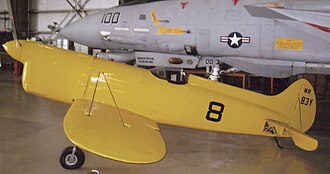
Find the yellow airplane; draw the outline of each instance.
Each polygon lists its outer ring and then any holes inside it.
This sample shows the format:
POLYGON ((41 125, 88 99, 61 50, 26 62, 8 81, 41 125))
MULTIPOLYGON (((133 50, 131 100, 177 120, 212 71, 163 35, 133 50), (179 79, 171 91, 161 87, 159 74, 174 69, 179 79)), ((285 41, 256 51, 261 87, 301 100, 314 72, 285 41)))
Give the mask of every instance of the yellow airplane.
POLYGON ((280 94, 275 96, 268 96, 212 81, 190 74, 186 84, 177 84, 158 78, 148 70, 100 59, 81 53, 61 49, 30 41, 10 41, 3 45, 8 54, 24 64, 22 84, 26 92, 49 99, 72 104, 64 119, 64 129, 67 136, 75 146, 67 148, 61 155, 60 162, 64 168, 73 169, 81 167, 85 159, 82 151, 76 146, 98 155, 120 161, 131 163, 152 163, 160 160, 166 155, 166 148, 157 123, 213 131, 274 137, 291 137, 296 146, 311 152, 318 147, 318 141, 304 133, 310 128, 314 121, 316 110, 316 97, 312 86, 306 79, 298 80, 280 94))

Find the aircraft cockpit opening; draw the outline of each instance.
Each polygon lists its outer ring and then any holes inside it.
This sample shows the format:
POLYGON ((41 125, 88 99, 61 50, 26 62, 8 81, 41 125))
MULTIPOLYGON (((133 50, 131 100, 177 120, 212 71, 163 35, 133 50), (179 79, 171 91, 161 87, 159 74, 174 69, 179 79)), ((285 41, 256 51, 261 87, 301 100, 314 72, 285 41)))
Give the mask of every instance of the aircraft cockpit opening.
POLYGON ((170 83, 181 85, 187 84, 189 79, 189 74, 184 72, 183 70, 172 69, 168 68, 154 68, 149 70, 154 76, 160 79, 162 79, 167 81, 170 83))

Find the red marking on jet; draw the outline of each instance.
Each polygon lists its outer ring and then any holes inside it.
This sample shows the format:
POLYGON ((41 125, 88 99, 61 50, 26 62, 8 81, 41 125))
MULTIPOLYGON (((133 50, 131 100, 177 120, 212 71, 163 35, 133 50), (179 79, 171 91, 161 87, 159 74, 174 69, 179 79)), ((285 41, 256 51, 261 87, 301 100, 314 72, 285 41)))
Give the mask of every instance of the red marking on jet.
POLYGON ((323 26, 322 26, 315 24, 309 23, 305 23, 315 28, 319 28, 318 29, 323 31, 326 32, 330 33, 330 28, 323 26))
POLYGON ((233 0, 234 5, 238 5, 236 4, 240 1, 238 0, 233 0))
POLYGON ((187 6, 189 2, 181 2, 181 6, 183 10, 186 6, 187 6))

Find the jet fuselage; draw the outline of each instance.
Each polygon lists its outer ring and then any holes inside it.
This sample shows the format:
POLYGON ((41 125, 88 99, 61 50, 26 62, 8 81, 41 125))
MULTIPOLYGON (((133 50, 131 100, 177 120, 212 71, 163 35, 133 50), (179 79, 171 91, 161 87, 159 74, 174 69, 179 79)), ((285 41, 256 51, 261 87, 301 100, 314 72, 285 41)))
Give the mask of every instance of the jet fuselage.
MULTIPOLYGON (((269 77, 284 77, 304 73, 319 73, 330 74, 330 69, 326 68, 330 63, 330 29, 321 25, 328 25, 329 13, 298 11, 303 15, 305 14, 306 18, 295 17, 297 11, 279 11, 275 8, 265 8, 253 5, 274 2, 270 0, 247 0, 234 2, 229 0, 191 0, 181 1, 173 0, 134 5, 118 6, 105 11, 94 14, 72 24, 62 30, 60 34, 71 40, 91 47, 115 50, 127 50, 133 52, 138 64, 154 66, 168 66, 156 60, 166 59, 165 63, 169 61, 171 57, 178 57, 192 68, 202 65, 206 66, 221 62, 225 63, 244 71, 269 77), (179 55, 191 55, 199 58, 190 57, 186 60, 179 55), (315 19, 315 23, 310 23, 315 15, 321 19, 315 19), (164 53, 169 55, 162 55, 158 53, 164 53), (145 52, 151 52, 151 55, 145 52)), ((187 68, 183 66, 178 68, 187 68)))
POLYGON ((308 27, 312 30, 318 30, 310 26, 299 22, 289 21, 280 21, 251 17, 248 12, 244 7, 244 5, 260 2, 255 0, 249 0, 238 2, 235 6, 232 1, 226 0, 188 0, 186 1, 163 1, 151 3, 126 6, 120 6, 112 8, 106 11, 97 13, 77 22, 66 29, 76 28, 77 38, 75 35, 67 36, 63 30, 61 33, 68 38, 91 47, 109 49, 119 49, 158 52, 181 54, 189 54, 220 57, 224 56, 247 57, 271 59, 290 60, 330 63, 330 47, 329 40, 325 38, 318 38, 298 29, 301 27, 305 28, 308 27), (291 27, 286 23, 290 23, 291 27))

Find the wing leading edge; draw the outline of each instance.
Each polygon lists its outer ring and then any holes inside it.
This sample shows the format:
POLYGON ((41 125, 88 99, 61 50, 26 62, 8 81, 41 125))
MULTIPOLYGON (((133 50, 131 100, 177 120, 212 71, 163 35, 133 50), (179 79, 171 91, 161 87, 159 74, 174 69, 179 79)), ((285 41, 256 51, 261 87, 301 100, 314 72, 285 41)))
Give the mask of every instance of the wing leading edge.
MULTIPOLYGON (((249 14, 254 17, 269 18, 276 20, 282 20, 297 21, 302 22, 313 27, 328 33, 330 32, 330 15, 328 11, 324 10, 325 11, 314 9, 312 10, 314 11, 306 10, 299 10, 281 7, 280 8, 276 6, 256 5, 247 5, 245 7, 249 14)), ((329 7, 330 3, 326 2, 329 7)))

